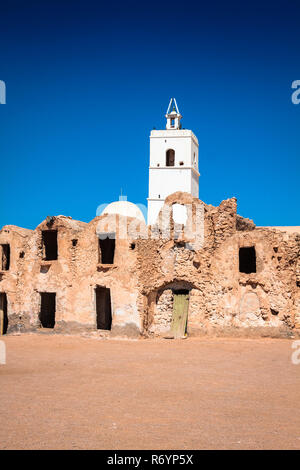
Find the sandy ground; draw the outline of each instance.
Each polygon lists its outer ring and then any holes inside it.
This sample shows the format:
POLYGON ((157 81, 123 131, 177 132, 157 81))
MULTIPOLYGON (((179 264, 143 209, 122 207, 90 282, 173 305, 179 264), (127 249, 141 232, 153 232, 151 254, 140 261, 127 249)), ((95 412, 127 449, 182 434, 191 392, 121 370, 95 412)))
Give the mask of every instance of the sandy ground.
POLYGON ((0 365, 0 449, 250 449, 300 449, 300 366, 291 363, 291 340, 269 339, 225 339, 147 340, 134 341, 102 340, 77 336, 43 335, 4 336, 7 349, 7 365, 0 365))

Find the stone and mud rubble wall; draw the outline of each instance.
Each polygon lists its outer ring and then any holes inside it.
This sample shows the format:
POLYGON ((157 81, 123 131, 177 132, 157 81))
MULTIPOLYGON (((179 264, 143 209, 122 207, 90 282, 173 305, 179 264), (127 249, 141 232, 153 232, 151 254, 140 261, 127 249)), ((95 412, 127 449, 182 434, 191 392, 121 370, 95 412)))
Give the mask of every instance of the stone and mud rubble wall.
POLYGON ((53 331, 69 333, 80 331, 102 331, 98 322, 98 292, 109 292, 110 319, 107 335, 146 336, 163 336, 168 333, 172 321, 174 293, 184 291, 189 295, 187 330, 189 335, 218 334, 251 335, 299 335, 300 328, 300 234, 255 226, 252 221, 237 215, 237 203, 235 198, 222 201, 218 208, 208 205, 186 193, 177 192, 169 196, 156 224, 150 227, 135 219, 127 219, 122 216, 103 215, 86 224, 64 216, 48 217, 34 231, 5 225, 0 232, 0 302, 5 297, 7 303, 6 312, 8 322, 7 333, 41 330, 41 299, 43 293, 55 294, 55 323, 53 331), (104 233, 115 237, 112 262, 103 262, 99 239, 104 233), (255 268, 245 272, 241 271, 240 249, 255 252, 255 268), (44 238, 49 230, 57 235, 57 257, 46 256, 44 238), (178 205, 187 208, 185 222, 176 220, 175 209, 178 205), (6 261, 8 244, 10 251, 9 270, 6 261))
MULTIPOLYGON (((188 331, 190 334, 223 333, 233 334, 286 335, 299 328, 300 313, 299 308, 299 275, 300 233, 289 234, 275 230, 261 228, 257 229, 253 222, 236 214, 236 198, 223 201, 218 208, 206 205, 188 195, 176 193, 168 197, 165 205, 183 204, 204 205, 204 234, 203 245, 199 248, 193 249, 185 240, 184 234, 178 238, 151 240, 140 240, 138 244, 139 256, 139 266, 140 302, 143 306, 144 318, 144 333, 150 335, 161 335, 169 330, 172 318, 173 291, 186 289, 189 293, 188 331), (256 272, 245 273, 239 271, 239 249, 254 246, 256 255, 256 272)), ((176 228, 172 218, 172 211, 169 210, 171 231, 176 228)))

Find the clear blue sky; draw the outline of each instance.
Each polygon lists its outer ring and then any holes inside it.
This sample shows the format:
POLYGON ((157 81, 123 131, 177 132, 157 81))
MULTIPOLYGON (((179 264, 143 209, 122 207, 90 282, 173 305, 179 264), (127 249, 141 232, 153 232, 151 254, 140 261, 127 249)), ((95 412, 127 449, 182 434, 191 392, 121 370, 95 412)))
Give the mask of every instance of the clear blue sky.
POLYGON ((94 217, 98 205, 118 199, 120 187, 132 202, 146 204, 148 187, 149 133, 152 128, 165 128, 164 115, 171 95, 176 97, 183 119, 183 127, 193 130, 199 139, 200 199, 216 206, 224 199, 237 196, 239 214, 253 219, 258 225, 300 225, 299 206, 300 144, 300 106, 291 103, 291 82, 300 78, 300 4, 294 1, 208 2, 171 1, 167 2, 113 2, 69 0, 12 0, 1 3, 0 52, 0 79, 7 83, 7 105, 0 105, 0 153, 1 157, 0 212, 0 225, 13 224, 34 229, 47 215, 65 214, 87 222, 94 217))

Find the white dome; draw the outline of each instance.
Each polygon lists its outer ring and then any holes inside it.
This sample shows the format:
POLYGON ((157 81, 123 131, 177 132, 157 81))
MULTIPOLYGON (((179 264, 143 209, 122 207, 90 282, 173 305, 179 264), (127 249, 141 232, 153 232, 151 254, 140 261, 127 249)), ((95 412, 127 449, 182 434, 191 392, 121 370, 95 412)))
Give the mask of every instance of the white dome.
POLYGON ((117 201, 112 203, 111 203, 105 207, 106 208, 102 211, 101 215, 108 214, 118 214, 123 216, 136 218, 141 221, 145 223, 145 219, 142 212, 137 205, 134 204, 128 201, 117 201))

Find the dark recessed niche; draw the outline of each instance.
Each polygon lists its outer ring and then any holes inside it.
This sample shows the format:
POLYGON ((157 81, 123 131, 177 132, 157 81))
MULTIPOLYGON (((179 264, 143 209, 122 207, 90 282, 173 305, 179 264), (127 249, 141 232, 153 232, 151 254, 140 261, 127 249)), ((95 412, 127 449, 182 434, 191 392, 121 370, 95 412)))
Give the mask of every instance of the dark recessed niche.
POLYGON ((172 149, 168 149, 166 153, 166 166, 174 166, 175 164, 175 151, 172 149))
POLYGON ((43 253, 43 259, 46 260, 57 260, 58 256, 57 230, 44 230, 46 231, 42 231, 43 253))
POLYGON ((110 330, 112 321, 111 304, 111 300, 110 289, 108 288, 97 286, 95 290, 96 296, 96 315, 97 329, 110 330))
POLYGON ((40 272, 43 273, 48 273, 48 272, 50 268, 50 266, 48 265, 42 265, 40 268, 40 272))
POLYGON ((102 234, 98 241, 99 251, 99 263, 104 264, 113 264, 114 262, 115 246, 115 233, 111 233, 110 235, 109 233, 104 235, 102 234))
POLYGON ((1 270, 6 271, 10 269, 10 245, 8 244, 4 244, 0 245, 0 257, 1 255, 0 264, 1 270))
POLYGON ((50 293, 42 292, 41 294, 40 292, 41 302, 40 313, 39 317, 41 324, 43 328, 54 328, 55 324, 56 299, 56 293, 50 293))
POLYGON ((239 271, 242 273, 250 274, 251 273, 256 273, 256 256, 255 247, 253 246, 251 247, 241 247, 239 250, 239 271))
POLYGON ((276 316, 277 314, 278 316, 279 311, 271 308, 271 314, 276 316))

